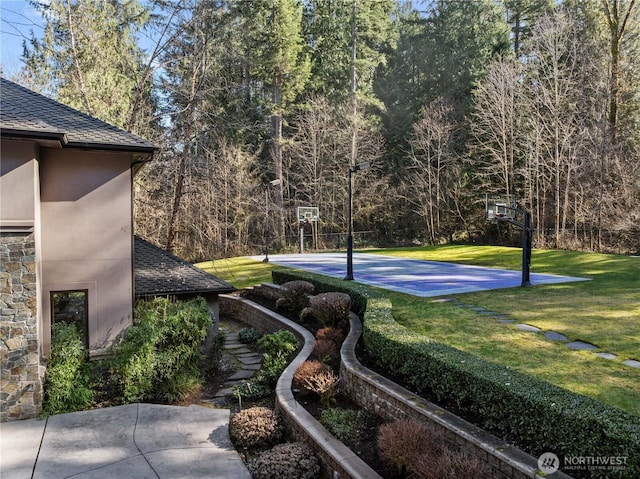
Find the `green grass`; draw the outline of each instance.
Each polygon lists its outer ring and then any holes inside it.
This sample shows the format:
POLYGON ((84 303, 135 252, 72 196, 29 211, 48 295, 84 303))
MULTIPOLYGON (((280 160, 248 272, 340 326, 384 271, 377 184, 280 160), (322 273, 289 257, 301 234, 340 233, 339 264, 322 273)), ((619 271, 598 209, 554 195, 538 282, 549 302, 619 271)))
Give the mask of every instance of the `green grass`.
MULTIPOLYGON (((408 328, 444 343, 491 361, 507 365, 575 392, 590 396, 640 416, 640 370, 621 364, 624 359, 640 359, 640 258, 550 250, 534 250, 530 271, 584 277, 591 281, 498 290, 456 295, 460 301, 508 315, 519 322, 562 333, 571 340, 583 340, 599 346, 601 351, 617 354, 619 358, 612 361, 596 357, 593 353, 569 350, 564 344, 546 340, 542 335, 522 332, 510 325, 505 325, 470 310, 429 298, 419 298, 401 293, 385 292, 392 301, 395 319, 408 328)), ((516 247, 444 246, 371 250, 366 252, 420 259, 461 263, 518 270, 521 264, 521 250, 516 247)), ((216 261, 205 269, 229 281, 238 288, 270 280, 271 265, 240 258, 216 261)))

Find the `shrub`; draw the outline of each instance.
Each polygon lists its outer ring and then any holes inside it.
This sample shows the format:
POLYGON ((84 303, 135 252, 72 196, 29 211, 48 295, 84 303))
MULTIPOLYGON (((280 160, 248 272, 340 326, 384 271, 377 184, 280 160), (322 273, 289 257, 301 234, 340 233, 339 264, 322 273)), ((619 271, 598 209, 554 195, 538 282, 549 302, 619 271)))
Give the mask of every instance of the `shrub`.
POLYGON ((334 408, 327 408, 322 411, 320 419, 320 423, 340 441, 348 445, 354 444, 361 438, 363 430, 365 429, 367 421, 367 417, 365 412, 361 410, 334 408))
POLYGON ((48 366, 45 375, 43 413, 49 415, 77 411, 90 408, 93 404, 94 395, 90 386, 91 380, 90 368, 87 359, 87 353, 75 324, 57 323, 52 326, 52 343, 48 366))
POLYGON ((330 370, 326 371, 322 371, 312 375, 304 379, 304 388, 310 391, 314 392, 320 396, 322 406, 326 408, 330 406, 335 400, 335 396, 338 391, 338 386, 339 378, 330 370))
POLYGON ((300 442, 275 445, 271 450, 263 453, 249 464, 249 469, 254 479, 313 479, 317 478, 320 472, 320 467, 317 459, 311 447, 305 443, 300 442))
POLYGON ((201 367, 203 360, 203 354, 201 349, 211 325, 211 317, 205 301, 201 298, 188 301, 173 302, 162 297, 149 301, 141 301, 136 304, 134 324, 121 334, 111 349, 111 358, 107 362, 111 371, 111 382, 125 404, 145 400, 160 400, 170 402, 183 397, 197 384, 202 380, 201 367))
POLYGON ((411 477, 417 479, 440 479, 445 477, 452 479, 492 479, 490 467, 479 459, 457 451, 452 451, 444 447, 435 456, 421 456, 416 459, 412 467, 412 473, 411 477))
POLYGON ((381 425, 378 432, 377 444, 381 459, 399 474, 411 473, 415 462, 419 456, 434 456, 440 452, 442 438, 437 434, 423 426, 415 420, 400 420, 381 425))
POLYGON ((332 370, 325 364, 319 361, 313 360, 307 360, 302 363, 295 372, 293 379, 293 386, 297 389, 312 392, 307 385, 307 380, 312 377, 321 373, 326 373, 332 370))
POLYGON ((300 280, 294 280, 281 285, 284 289, 283 296, 276 301, 276 307, 279 309, 284 309, 291 312, 299 312, 310 304, 308 295, 313 293, 315 289, 313 285, 309 282, 300 280))
POLYGON ((311 358, 328 364, 333 365, 339 364, 339 350, 335 343, 331 341, 323 339, 319 339, 314 342, 312 351, 310 355, 311 358))
POLYGON ((283 351, 279 351, 275 354, 264 354, 261 368, 258 377, 261 380, 266 384, 270 386, 275 386, 279 377, 287 367, 288 361, 287 355, 283 351))
POLYGON ((256 329, 252 328, 243 328, 238 331, 238 339, 241 343, 245 344, 249 344, 258 341, 262 336, 256 329))
POLYGON ((249 401, 255 401, 269 396, 273 391, 272 387, 257 377, 252 379, 235 385, 232 390, 232 395, 242 403, 242 400, 249 401))
POLYGON ((316 333, 316 339, 321 340, 327 340, 332 342, 339 346, 341 345, 345 337, 345 333, 342 329, 333 327, 320 328, 316 333))
POLYGON ((309 307, 303 309, 300 315, 303 320, 309 316, 313 317, 326 327, 333 327, 349 320, 349 315, 351 300, 349 294, 338 292, 329 292, 320 294, 311 298, 309 307))
POLYGON ((349 294, 352 302, 351 305, 353 311, 361 317, 367 308, 367 300, 370 294, 370 290, 366 287, 356 283, 346 282, 341 279, 333 278, 308 272, 298 271, 290 269, 279 269, 272 271, 272 278, 273 282, 280 285, 292 280, 304 280, 313 284, 315 288, 316 294, 328 292, 341 292, 349 294))
POLYGON ((274 355, 280 352, 286 353, 287 356, 296 351, 299 346, 299 342, 293 333, 287 330, 281 330, 271 334, 262 336, 257 343, 262 351, 267 354, 274 355))
POLYGON ((249 448, 274 444, 282 438, 283 432, 283 427, 276 413, 270 409, 265 407, 252 407, 234 414, 231 418, 229 424, 229 434, 234 443, 240 447, 249 448))

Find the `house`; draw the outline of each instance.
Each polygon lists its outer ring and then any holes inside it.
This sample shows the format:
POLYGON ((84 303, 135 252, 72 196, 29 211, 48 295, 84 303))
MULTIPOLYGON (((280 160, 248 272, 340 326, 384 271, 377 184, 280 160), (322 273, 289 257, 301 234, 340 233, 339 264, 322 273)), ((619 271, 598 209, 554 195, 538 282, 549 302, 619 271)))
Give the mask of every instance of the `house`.
MULTIPOLYGON (((134 301, 137 296, 210 294, 209 303, 215 313, 216 293, 234 290, 231 286, 218 280, 196 281, 197 272, 170 255, 166 273, 168 279, 162 289, 161 271, 154 271, 156 283, 150 268, 144 268, 138 282, 134 273, 136 242, 133 233, 133 176, 152 157, 157 148, 147 141, 8 81, 0 79, 0 391, 0 421, 35 417, 40 413, 45 358, 50 349, 52 324, 58 321, 71 321, 78 325, 91 356, 103 354, 115 337, 132 323, 134 301)), ((149 244, 140 243, 140 263, 144 263, 142 256, 153 261, 149 244)), ((153 250, 157 259, 161 250, 153 250)))

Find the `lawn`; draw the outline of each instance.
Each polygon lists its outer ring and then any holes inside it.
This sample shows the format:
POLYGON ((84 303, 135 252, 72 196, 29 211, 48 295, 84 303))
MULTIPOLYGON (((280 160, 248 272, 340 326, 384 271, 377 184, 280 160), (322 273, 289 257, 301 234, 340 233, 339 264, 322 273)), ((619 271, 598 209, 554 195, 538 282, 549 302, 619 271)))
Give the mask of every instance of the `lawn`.
MULTIPOLYGON (((508 315, 518 322, 565 334, 570 340, 582 340, 599 346, 600 351, 618 354, 617 360, 602 359, 589 352, 569 350, 564 344, 547 340, 540 334, 527 333, 453 304, 440 302, 435 298, 421 298, 399 293, 388 292, 396 320, 407 327, 444 343, 535 376, 573 391, 593 397, 640 416, 640 370, 621 364, 624 359, 640 359, 640 258, 549 250, 533 250, 531 272, 568 275, 590 278, 591 281, 490 291, 457 295, 460 301, 508 315)), ((444 261, 510 269, 520 269, 521 251, 516 248, 465 246, 438 246, 430 247, 372 250, 366 252, 437 261, 444 261)), ((206 270, 229 281, 239 288, 270 280, 271 265, 241 258, 199 264, 206 270)))

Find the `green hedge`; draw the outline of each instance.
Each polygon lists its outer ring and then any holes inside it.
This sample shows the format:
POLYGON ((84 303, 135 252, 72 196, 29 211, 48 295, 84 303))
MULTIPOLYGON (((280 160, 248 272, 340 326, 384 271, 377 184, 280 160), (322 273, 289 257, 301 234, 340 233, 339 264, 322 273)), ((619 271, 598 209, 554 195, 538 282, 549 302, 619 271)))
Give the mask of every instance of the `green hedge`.
MULTIPOLYGON (((433 395, 439 400, 455 403, 461 412, 479 419, 483 427, 502 436, 535 456, 545 452, 552 452, 560 456, 587 457, 627 457, 626 469, 616 477, 632 478, 640 476, 640 419, 594 399, 571 392, 543 381, 431 340, 400 325, 393 319, 391 301, 378 296, 368 298, 359 285, 354 285, 353 301, 364 301, 363 335, 365 347, 385 370, 404 377, 408 385, 421 395, 433 395)), ((307 275, 288 272, 288 280, 295 278, 313 282, 319 290, 332 289, 335 283, 329 279, 324 287, 315 283, 323 280, 307 275)), ((343 283, 340 290, 351 294, 351 286, 343 283)))

